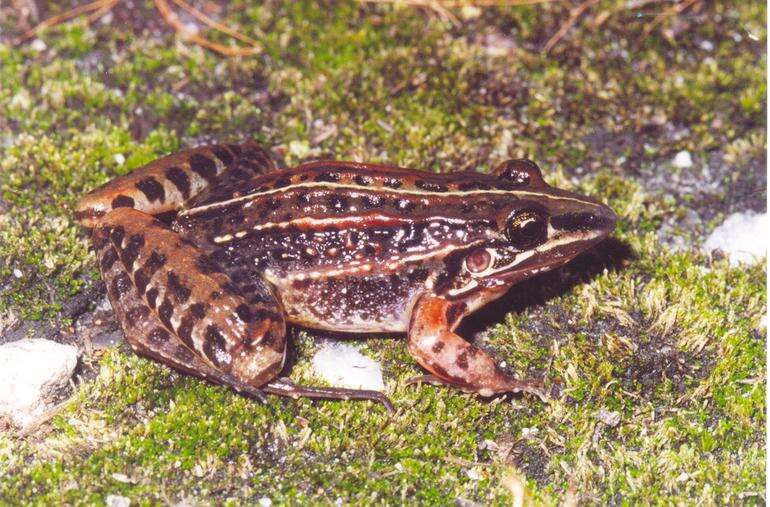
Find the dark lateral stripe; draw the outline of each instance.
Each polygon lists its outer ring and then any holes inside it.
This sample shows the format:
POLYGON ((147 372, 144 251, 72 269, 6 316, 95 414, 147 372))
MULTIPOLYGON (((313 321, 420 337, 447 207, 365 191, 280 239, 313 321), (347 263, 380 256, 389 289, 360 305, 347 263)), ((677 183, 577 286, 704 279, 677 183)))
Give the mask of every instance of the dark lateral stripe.
POLYGON ((166 178, 174 184, 180 192, 185 200, 190 197, 190 191, 191 187, 189 178, 185 171, 179 167, 173 166, 166 169, 165 174, 166 178))
POLYGON ((150 176, 141 180, 135 184, 135 187, 144 193, 148 201, 152 202, 157 201, 163 202, 165 199, 165 193, 163 187, 155 178, 150 176))
POLYGON ((209 183, 213 181, 217 174, 216 169, 216 165, 214 161, 202 155, 196 153, 191 156, 189 161, 191 170, 200 176, 209 183))

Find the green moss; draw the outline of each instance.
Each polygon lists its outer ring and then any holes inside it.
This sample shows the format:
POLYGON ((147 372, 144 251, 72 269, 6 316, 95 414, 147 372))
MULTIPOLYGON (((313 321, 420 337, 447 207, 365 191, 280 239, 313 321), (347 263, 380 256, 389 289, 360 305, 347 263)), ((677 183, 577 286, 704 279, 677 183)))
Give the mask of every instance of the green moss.
MULTIPOLYGON (((85 191, 179 147, 215 139, 254 137, 284 153, 287 163, 332 152, 339 158, 391 162, 428 170, 489 169, 507 157, 529 156, 543 165, 548 182, 598 196, 620 214, 616 240, 558 272, 519 287, 500 306, 497 318, 478 317, 467 333, 485 329, 475 338, 521 376, 541 376, 557 396, 547 404, 528 398, 488 402, 441 387, 405 385, 419 370, 400 341, 387 337, 361 342, 362 350, 383 363, 388 393, 399 409, 393 417, 369 403, 321 403, 271 398, 264 406, 114 348, 87 358, 99 375, 79 386, 69 407, 31 438, 0 434, 0 500, 9 503, 101 503, 108 494, 124 494, 140 505, 192 499, 229 504, 251 503, 266 495, 278 503, 453 503, 460 499, 495 505, 508 503, 518 483, 535 503, 555 505, 576 494, 585 503, 761 503, 765 493, 765 331, 758 323, 767 310, 762 264, 735 268, 692 251, 671 251, 657 239, 662 223, 703 205, 699 192, 661 192, 643 177, 683 149, 703 160, 718 154, 736 171, 724 180, 723 206, 706 216, 705 229, 715 226, 730 209, 730 197, 763 156, 765 145, 765 6, 708 4, 705 14, 671 19, 638 44, 646 18, 607 2, 600 6, 611 14, 600 31, 576 27, 549 56, 539 50, 568 14, 565 5, 488 9, 456 26, 417 9, 345 3, 333 9, 311 2, 258 5, 233 2, 225 18, 259 41, 265 50, 259 57, 226 59, 163 35, 133 34, 128 27, 70 22, 45 33, 46 48, 0 46, 0 311, 66 328, 68 301, 99 280, 87 241, 72 219, 72 206, 85 191), (674 22, 693 20, 686 31, 672 40, 662 35, 674 22)), ((300 382, 317 383, 308 361, 315 344, 304 332, 295 343, 298 359, 291 376, 300 382)), ((155 17, 149 3, 137 13, 155 17)))

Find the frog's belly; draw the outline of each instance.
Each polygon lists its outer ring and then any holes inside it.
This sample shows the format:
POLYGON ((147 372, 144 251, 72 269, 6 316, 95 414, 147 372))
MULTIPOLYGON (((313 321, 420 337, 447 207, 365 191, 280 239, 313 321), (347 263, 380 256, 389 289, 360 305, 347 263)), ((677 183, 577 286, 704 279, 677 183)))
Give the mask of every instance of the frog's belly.
POLYGON ((318 329, 342 332, 405 332, 408 328, 411 311, 415 301, 425 289, 423 281, 419 281, 407 275, 388 274, 374 275, 366 276, 347 276, 301 280, 290 277, 269 280, 276 288, 290 323, 318 329))

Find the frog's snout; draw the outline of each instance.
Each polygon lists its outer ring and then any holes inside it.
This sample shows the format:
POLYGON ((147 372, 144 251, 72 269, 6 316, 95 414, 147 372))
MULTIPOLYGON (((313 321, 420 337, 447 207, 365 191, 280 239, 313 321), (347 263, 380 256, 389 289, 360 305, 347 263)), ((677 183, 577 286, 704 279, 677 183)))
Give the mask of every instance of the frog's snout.
POLYGON ((610 234, 614 229, 615 224, 618 218, 616 213, 608 206, 602 204, 598 204, 589 211, 572 211, 552 216, 550 222, 552 227, 557 230, 570 233, 581 232, 591 232, 595 233, 596 237, 604 237, 610 234))

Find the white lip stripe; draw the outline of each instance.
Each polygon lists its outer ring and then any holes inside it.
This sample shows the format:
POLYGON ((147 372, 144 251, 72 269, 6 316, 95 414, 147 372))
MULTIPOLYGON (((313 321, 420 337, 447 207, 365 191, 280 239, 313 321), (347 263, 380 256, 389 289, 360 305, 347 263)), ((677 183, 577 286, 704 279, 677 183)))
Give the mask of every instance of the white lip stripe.
POLYGON ((344 189, 365 193, 369 191, 406 195, 429 196, 441 197, 446 196, 497 195, 510 195, 516 197, 524 197, 528 196, 553 200, 571 201, 598 207, 597 203, 577 198, 556 196, 541 192, 522 190, 502 190, 498 189, 445 192, 428 192, 416 189, 393 189, 385 187, 366 187, 354 185, 339 184, 326 182, 306 182, 254 193, 182 211, 179 216, 189 216, 196 213, 218 208, 241 202, 252 200, 262 196, 284 193, 296 189, 311 189, 315 188, 344 189))

